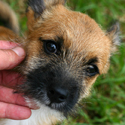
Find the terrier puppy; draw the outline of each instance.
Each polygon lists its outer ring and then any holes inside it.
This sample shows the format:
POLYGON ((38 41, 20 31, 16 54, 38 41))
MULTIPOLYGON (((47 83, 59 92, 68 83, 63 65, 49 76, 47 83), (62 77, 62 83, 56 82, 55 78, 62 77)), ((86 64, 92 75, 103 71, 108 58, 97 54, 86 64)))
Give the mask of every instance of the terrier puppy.
MULTIPOLYGON (((23 93, 29 105, 34 103, 41 108, 37 110, 32 110, 32 115, 29 119, 23 120, 14 120, 6 119, 1 121, 0 125, 50 125, 54 124, 59 120, 64 119, 67 114, 73 111, 74 108, 81 99, 87 97, 92 86, 98 76, 107 72, 109 65, 110 61, 110 57, 116 49, 116 47, 119 43, 119 27, 117 24, 112 26, 105 34, 101 29, 96 22, 87 15, 77 12, 71 11, 65 7, 65 0, 28 0, 28 7, 26 12, 28 20, 27 23, 28 28, 27 35, 25 39, 18 36, 12 31, 3 27, 0 27, 0 39, 8 40, 17 42, 21 43, 25 50, 27 55, 20 67, 17 67, 18 71, 22 73, 26 77, 23 85, 17 87, 16 91, 19 93, 23 93)), ((4 4, 0 3, 0 10, 2 5, 4 4)), ((2 10, 1 15, 2 18, 2 10)))

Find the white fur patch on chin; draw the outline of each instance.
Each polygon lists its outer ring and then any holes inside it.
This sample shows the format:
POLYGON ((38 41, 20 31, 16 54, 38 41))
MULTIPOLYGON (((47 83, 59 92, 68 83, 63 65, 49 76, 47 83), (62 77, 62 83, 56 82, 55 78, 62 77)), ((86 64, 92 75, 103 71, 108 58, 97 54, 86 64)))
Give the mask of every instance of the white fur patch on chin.
POLYGON ((53 125, 51 124, 57 122, 55 121, 60 121, 64 119, 65 118, 62 113, 59 112, 48 107, 44 105, 42 105, 41 104, 40 109, 36 110, 32 110, 32 114, 30 118, 25 120, 13 120, 7 119, 0 121, 0 125, 53 125))

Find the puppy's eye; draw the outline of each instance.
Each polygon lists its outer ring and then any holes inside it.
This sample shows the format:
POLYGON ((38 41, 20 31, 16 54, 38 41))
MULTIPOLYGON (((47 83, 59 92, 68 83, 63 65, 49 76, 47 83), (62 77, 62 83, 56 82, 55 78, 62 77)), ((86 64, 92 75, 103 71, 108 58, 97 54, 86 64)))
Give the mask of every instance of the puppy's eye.
POLYGON ((95 65, 89 65, 86 70, 87 75, 90 76, 94 76, 99 73, 98 67, 95 65))
POLYGON ((57 51, 57 46, 55 42, 50 40, 45 42, 44 43, 44 47, 46 52, 50 54, 58 52, 57 51))

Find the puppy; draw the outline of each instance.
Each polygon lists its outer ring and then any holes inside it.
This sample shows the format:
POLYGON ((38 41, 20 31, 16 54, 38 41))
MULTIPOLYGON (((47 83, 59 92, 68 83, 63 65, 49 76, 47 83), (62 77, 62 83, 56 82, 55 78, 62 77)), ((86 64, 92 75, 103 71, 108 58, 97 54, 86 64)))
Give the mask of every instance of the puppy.
MULTIPOLYGON (((65 7, 65 0, 28 0, 28 7, 26 13, 28 19, 27 24, 28 29, 27 34, 25 38, 21 38, 12 31, 4 27, 0 27, 0 39, 8 40, 21 43, 25 50, 27 55, 24 61, 18 66, 16 70, 21 73, 25 76, 24 84, 16 87, 16 92, 24 94, 29 105, 33 103, 40 107, 38 110, 32 110, 32 115, 29 119, 23 120, 12 120, 6 119, 1 121, 0 125, 50 125, 54 124, 58 121, 63 120, 68 114, 72 112, 77 105, 81 99, 87 97, 93 84, 98 76, 107 72, 109 68, 110 62, 110 57, 116 49, 116 47, 119 43, 119 25, 117 24, 113 25, 106 33, 103 32, 96 22, 87 15, 77 12, 71 11, 65 7)), ((3 6, 3 2, 0 2, 0 6, 1 18, 3 17, 2 15, 1 6, 3 6)))

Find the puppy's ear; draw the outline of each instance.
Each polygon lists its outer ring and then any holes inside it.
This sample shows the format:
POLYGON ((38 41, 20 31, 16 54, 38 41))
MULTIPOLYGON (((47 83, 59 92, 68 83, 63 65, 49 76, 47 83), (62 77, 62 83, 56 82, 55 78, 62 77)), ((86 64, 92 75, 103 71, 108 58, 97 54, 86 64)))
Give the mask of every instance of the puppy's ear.
POLYGON ((64 5, 65 5, 66 1, 67 0, 28 0, 27 16, 28 20, 28 22, 27 26, 28 24, 28 29, 31 30, 33 30, 34 23, 37 21, 44 11, 52 7, 53 6, 55 6, 59 4, 64 5))
POLYGON ((111 53, 113 53, 117 50, 117 46, 121 45, 120 44, 120 27, 119 22, 117 22, 107 30, 107 35, 111 41, 112 42, 111 45, 111 53))
POLYGON ((29 12, 31 8, 34 13, 34 18, 36 18, 42 14, 45 9, 45 7, 44 0, 28 0, 28 7, 29 11, 28 9, 29 12))

